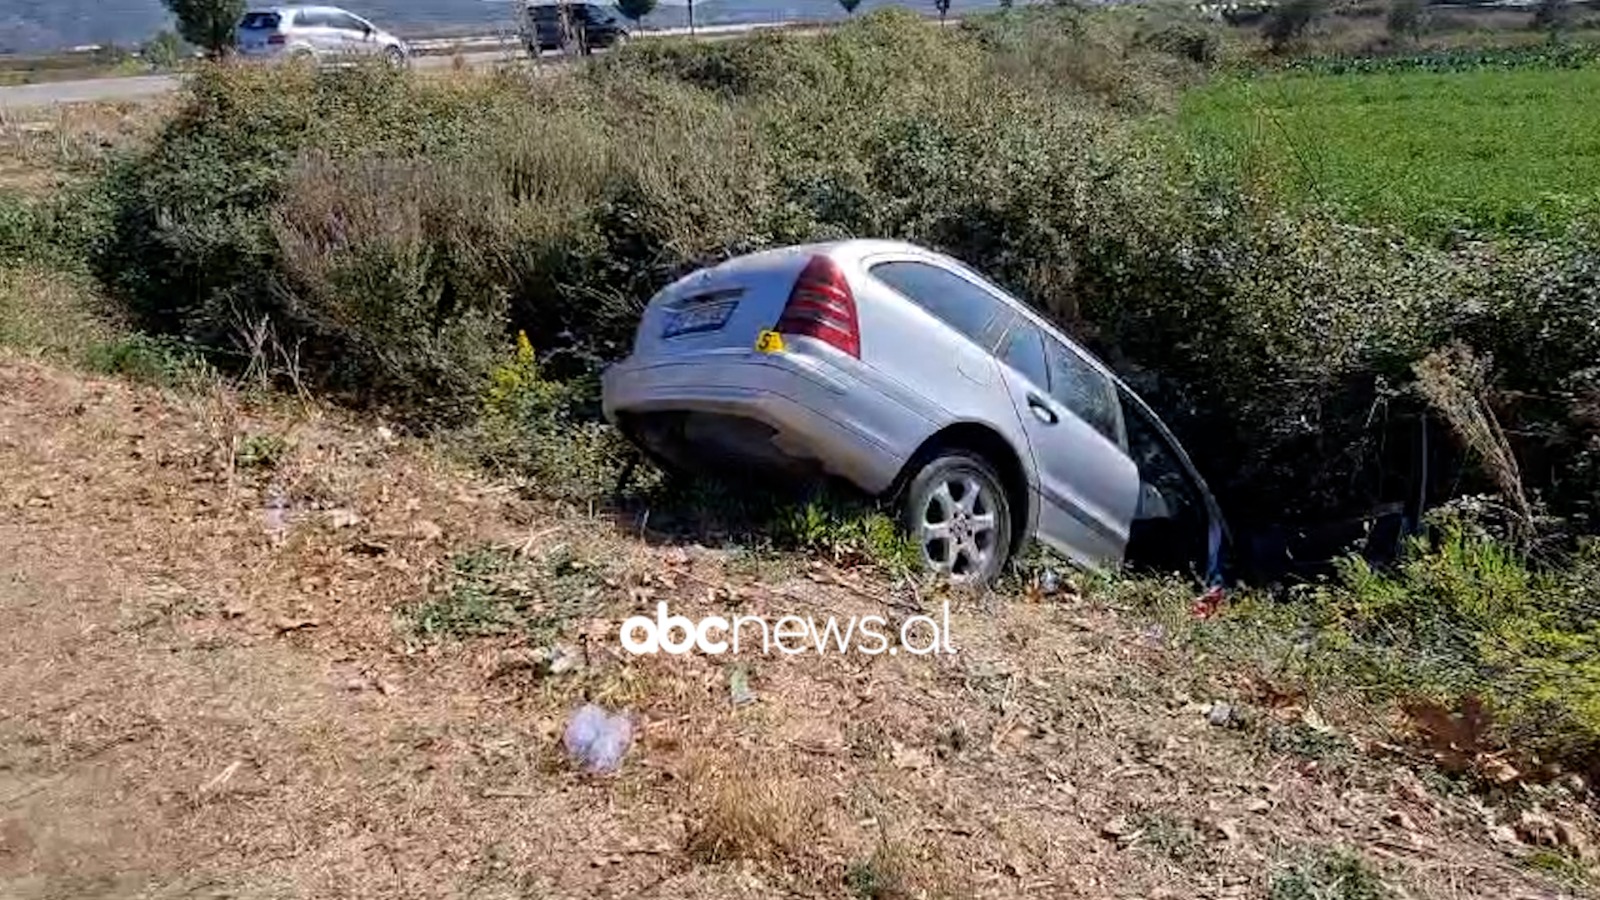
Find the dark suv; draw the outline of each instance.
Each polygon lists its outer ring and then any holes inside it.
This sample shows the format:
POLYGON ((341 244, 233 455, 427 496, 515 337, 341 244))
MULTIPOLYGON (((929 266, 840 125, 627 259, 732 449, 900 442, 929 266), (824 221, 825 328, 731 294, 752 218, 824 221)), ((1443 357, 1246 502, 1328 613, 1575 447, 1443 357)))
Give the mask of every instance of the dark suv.
POLYGON ((626 40, 629 34, 618 18, 603 5, 592 3, 570 3, 541 2, 527 4, 524 31, 524 39, 530 52, 537 54, 541 51, 574 47, 586 54, 597 48, 606 48, 626 40))

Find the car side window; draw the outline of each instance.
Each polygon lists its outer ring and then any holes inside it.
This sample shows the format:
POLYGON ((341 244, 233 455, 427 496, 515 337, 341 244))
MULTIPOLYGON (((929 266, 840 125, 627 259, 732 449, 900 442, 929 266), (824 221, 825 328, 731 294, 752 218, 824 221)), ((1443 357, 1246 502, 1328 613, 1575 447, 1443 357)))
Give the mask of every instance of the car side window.
POLYGON ((871 267, 871 274, 937 318, 975 342, 985 346, 984 334, 1006 306, 992 294, 967 280, 940 267, 916 261, 895 261, 882 263, 871 267))
POLYGON ((1115 444, 1121 445, 1121 418, 1114 384, 1076 351, 1060 341, 1049 339, 1047 345, 1050 375, 1050 392, 1053 397, 1115 444))
POLYGON ((1032 324, 1019 316, 998 345, 995 355, 1041 389, 1048 391, 1050 384, 1048 365, 1043 337, 1040 331, 1032 324))
POLYGON ((350 15, 342 13, 329 13, 327 17, 327 26, 344 31, 363 32, 364 30, 359 21, 350 15))
POLYGON ((326 14, 318 10, 300 10, 295 15, 295 24, 301 28, 327 27, 329 23, 326 14))

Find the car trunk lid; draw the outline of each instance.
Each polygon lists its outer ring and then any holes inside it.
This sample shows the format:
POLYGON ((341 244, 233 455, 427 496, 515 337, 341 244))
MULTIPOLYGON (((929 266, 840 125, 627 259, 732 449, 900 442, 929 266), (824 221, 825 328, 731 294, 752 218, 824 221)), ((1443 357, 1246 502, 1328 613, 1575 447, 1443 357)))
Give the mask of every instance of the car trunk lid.
POLYGON ((641 358, 664 357, 712 352, 753 352, 760 333, 774 328, 781 318, 798 277, 816 252, 807 248, 790 248, 740 258, 695 273, 663 289, 648 304, 636 333, 634 355, 641 358))

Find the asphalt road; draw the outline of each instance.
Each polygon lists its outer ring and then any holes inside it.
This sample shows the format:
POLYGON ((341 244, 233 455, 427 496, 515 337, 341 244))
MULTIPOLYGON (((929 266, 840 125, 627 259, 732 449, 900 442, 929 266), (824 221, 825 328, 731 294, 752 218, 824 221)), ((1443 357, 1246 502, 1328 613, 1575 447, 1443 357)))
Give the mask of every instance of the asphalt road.
MULTIPOLYGON (((173 75, 126 76, 0 87, 0 112, 28 109, 84 102, 106 102, 139 101, 170 93, 181 85, 181 76, 173 75)), ((492 49, 475 49, 459 54, 468 67, 481 68, 501 63, 522 63, 528 60, 520 45, 499 45, 492 39, 459 39, 451 41, 418 41, 413 44, 420 50, 437 50, 452 46, 492 47, 492 49)), ((695 36, 705 40, 723 39, 778 25, 759 24, 701 27, 695 36)), ((414 56, 413 67, 421 70, 447 68, 454 65, 455 55, 447 52, 414 56)), ((636 37, 659 37, 687 34, 685 28, 640 33, 636 37)), ((815 33, 824 27, 802 25, 788 30, 803 33, 815 33)), ((560 55, 546 54, 547 61, 559 64, 560 55)))

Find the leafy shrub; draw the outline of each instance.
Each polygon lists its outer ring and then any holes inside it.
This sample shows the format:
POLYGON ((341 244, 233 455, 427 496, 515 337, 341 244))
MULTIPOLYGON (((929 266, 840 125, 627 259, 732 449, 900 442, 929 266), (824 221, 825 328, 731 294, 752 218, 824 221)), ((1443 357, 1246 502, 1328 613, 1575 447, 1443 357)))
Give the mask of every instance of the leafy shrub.
POLYGON ((0 193, 0 263, 13 264, 34 256, 38 231, 35 213, 31 206, 21 198, 8 193, 0 193))
POLYGON ((1208 65, 1215 63, 1220 57, 1222 40, 1216 31, 1195 22, 1181 21, 1160 26, 1141 36, 1141 41, 1144 45, 1165 53, 1199 64, 1208 65))
POLYGON ((43 199, 27 198, 0 190, 0 265, 30 262, 46 263, 61 269, 81 270, 85 261, 104 238, 109 226, 109 213, 104 196, 95 185, 73 185, 43 199))
POLYGON ((1422 71, 1440 73, 1489 69, 1578 69, 1593 63, 1600 49, 1584 43, 1519 47, 1454 47, 1434 49, 1400 55, 1358 56, 1304 56, 1285 61, 1283 67, 1291 70, 1322 74, 1342 74, 1350 72, 1381 72, 1422 71))
POLYGON ((185 54, 184 42, 174 31, 163 29, 146 43, 142 51, 142 56, 153 69, 166 70, 175 68, 183 61, 185 54))
POLYGON ((89 348, 86 361, 89 368, 104 374, 121 376, 146 383, 174 389, 201 389, 213 383, 216 374, 195 349, 170 339, 134 333, 89 348))
POLYGON ((839 562, 868 562, 896 571, 908 570, 919 564, 916 548, 902 533, 894 519, 882 511, 839 500, 835 497, 822 497, 780 506, 771 517, 770 531, 777 546, 827 557, 839 562))
POLYGON ((1275 872, 1270 880, 1268 894, 1269 900, 1384 900, 1395 895, 1363 859, 1348 852, 1340 850, 1314 853, 1292 865, 1284 867, 1275 872))
POLYGON ((544 377, 527 336, 519 333, 514 356, 494 369, 471 442, 483 465, 526 478, 532 489, 546 496, 570 500, 587 501, 605 498, 619 488, 619 477, 632 452, 612 427, 598 420, 594 386, 572 381, 555 381, 544 377))
POLYGON ((1394 688, 1460 705, 1466 698, 1480 698, 1494 723, 1496 738, 1556 761, 1591 768, 1600 750, 1600 611, 1594 593, 1600 571, 1600 545, 1590 541, 1564 565, 1550 569, 1531 568, 1512 551, 1459 521, 1446 521, 1432 546, 1416 542, 1395 574, 1377 573, 1358 561, 1346 564, 1342 589, 1324 597, 1329 613, 1339 621, 1337 632, 1372 657, 1374 678, 1394 688))

